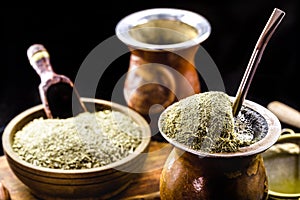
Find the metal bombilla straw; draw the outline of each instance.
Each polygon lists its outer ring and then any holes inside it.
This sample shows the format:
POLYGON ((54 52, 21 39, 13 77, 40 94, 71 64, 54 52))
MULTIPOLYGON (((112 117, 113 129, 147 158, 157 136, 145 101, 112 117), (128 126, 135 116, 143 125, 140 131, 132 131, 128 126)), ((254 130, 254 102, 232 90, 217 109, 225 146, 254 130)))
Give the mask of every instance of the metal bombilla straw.
POLYGON ((272 13, 258 40, 255 47, 242 80, 239 87, 236 97, 233 103, 233 116, 237 116, 241 108, 246 96, 248 91, 257 67, 261 59, 261 57, 268 42, 281 21, 285 14, 282 10, 275 8, 272 13))

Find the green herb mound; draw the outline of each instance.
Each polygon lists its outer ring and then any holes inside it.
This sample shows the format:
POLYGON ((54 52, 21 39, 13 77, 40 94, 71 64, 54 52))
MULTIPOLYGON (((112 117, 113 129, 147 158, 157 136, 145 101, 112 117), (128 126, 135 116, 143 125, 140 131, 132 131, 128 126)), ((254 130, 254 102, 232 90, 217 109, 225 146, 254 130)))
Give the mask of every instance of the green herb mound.
POLYGON ((162 113, 160 122, 161 130, 168 137, 178 142, 187 146, 192 149, 210 153, 230 152, 234 152, 238 151, 239 147, 249 145, 251 144, 251 140, 244 140, 235 129, 235 120, 232 111, 232 103, 229 97, 226 93, 217 91, 206 92, 192 95, 173 104, 166 110, 162 113))
POLYGON ((13 150, 24 160, 36 166, 50 168, 71 170, 72 169, 86 169, 104 166, 122 159, 134 152, 141 142, 142 129, 128 116, 118 111, 105 110, 92 113, 87 112, 81 113, 75 117, 64 119, 45 119, 41 118, 35 119, 27 124, 20 130, 15 135, 13 143, 13 150))

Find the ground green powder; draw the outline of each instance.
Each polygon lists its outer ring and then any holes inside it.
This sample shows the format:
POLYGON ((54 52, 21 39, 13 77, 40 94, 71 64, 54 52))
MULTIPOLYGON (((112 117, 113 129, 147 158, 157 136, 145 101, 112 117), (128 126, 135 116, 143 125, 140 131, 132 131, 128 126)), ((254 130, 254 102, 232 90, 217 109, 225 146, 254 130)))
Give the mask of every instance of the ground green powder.
POLYGON ((168 137, 195 150, 212 153, 227 152, 236 152, 240 147, 249 145, 255 142, 251 121, 247 122, 244 117, 235 119, 232 113, 232 103, 229 97, 226 93, 217 91, 211 91, 192 95, 171 105, 166 111, 162 113, 161 120, 161 130, 168 137))
POLYGON ((141 138, 142 130, 131 118, 120 112, 108 110, 93 113, 85 112, 73 118, 63 119, 42 119, 44 118, 35 119, 22 128, 22 130, 16 132, 13 143, 13 150, 24 160, 34 165, 43 167, 61 169, 86 169, 104 166, 126 157, 133 152, 141 142, 141 138))

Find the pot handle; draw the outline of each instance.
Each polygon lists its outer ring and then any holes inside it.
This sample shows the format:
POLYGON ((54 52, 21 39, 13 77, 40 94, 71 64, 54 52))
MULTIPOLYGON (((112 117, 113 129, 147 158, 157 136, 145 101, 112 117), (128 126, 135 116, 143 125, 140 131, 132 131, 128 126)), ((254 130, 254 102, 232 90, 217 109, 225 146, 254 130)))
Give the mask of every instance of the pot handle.
POLYGON ((281 135, 289 134, 293 135, 297 133, 293 132, 295 131, 289 128, 283 128, 281 131, 281 135))

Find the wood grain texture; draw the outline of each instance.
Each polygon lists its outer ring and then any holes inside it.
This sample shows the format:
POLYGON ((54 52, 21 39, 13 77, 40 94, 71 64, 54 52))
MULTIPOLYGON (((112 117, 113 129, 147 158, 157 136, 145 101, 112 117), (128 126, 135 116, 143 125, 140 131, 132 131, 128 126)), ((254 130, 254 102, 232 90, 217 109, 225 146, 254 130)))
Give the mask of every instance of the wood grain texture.
POLYGON ((279 120, 285 123, 295 127, 300 128, 300 112, 297 110, 281 102, 277 101, 273 101, 268 104, 267 108, 277 116, 279 120))
MULTIPOLYGON (((159 184, 160 174, 163 166, 169 154, 173 147, 169 144, 164 142, 151 141, 148 154, 145 163, 143 170, 127 189, 115 197, 114 199, 132 200, 137 199, 159 199, 159 184)), ((39 200, 34 196, 32 195, 27 187, 14 175, 9 166, 6 160, 5 156, 0 156, 0 180, 4 183, 10 194, 12 200, 39 200)))

